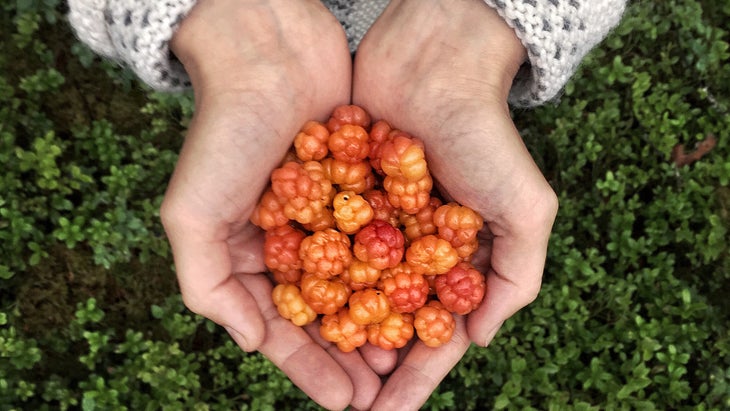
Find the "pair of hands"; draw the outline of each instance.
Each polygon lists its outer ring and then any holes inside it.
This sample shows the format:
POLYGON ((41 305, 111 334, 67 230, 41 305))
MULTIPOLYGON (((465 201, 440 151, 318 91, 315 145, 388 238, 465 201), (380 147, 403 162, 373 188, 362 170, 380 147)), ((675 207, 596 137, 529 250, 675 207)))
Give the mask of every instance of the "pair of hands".
POLYGON ((487 346, 504 321, 535 298, 540 287, 549 235, 557 210, 557 199, 528 153, 511 120, 506 100, 513 78, 525 58, 525 50, 510 27, 480 0, 393 0, 360 44, 353 64, 341 25, 319 0, 200 0, 172 38, 171 46, 191 77, 197 107, 160 213, 172 247, 182 294, 188 308, 222 325, 244 351, 260 351, 288 375, 312 399, 327 409, 418 409, 472 343, 487 346), (334 107, 352 102, 365 108, 374 119, 382 119, 420 138, 426 145, 433 177, 448 191, 442 193, 480 212, 493 236, 491 263, 486 269, 488 291, 480 308, 466 317, 457 317, 457 329, 451 342, 435 350, 417 342, 395 353, 368 346, 347 354, 321 339, 316 324, 303 329, 280 317, 271 300, 271 286, 262 257, 263 232, 248 222, 260 195, 302 124, 309 119, 326 120, 334 107))

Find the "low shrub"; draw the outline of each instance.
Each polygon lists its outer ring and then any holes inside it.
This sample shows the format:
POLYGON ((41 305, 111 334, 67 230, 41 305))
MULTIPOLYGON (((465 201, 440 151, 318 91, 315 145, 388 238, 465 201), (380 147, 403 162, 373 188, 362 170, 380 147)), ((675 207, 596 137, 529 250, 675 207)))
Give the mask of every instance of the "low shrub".
MULTIPOLYGON (((730 265, 727 240, 730 223, 730 53, 727 27, 730 5, 707 0, 632 1, 621 25, 589 55, 556 103, 514 113, 515 121, 533 155, 560 198, 561 206, 551 240, 542 290, 537 300, 508 321, 488 349, 472 347, 427 402, 424 409, 615 410, 720 410, 730 408, 730 265)), ((61 0, 21 0, 0 6, 0 161, 4 166, 0 185, 0 409, 156 409, 214 410, 318 409, 282 373, 260 355, 241 352, 218 326, 185 310, 176 287, 171 257, 158 217, 158 208, 193 107, 191 94, 158 94, 138 83, 129 71, 101 60, 74 39, 67 25, 61 0)))

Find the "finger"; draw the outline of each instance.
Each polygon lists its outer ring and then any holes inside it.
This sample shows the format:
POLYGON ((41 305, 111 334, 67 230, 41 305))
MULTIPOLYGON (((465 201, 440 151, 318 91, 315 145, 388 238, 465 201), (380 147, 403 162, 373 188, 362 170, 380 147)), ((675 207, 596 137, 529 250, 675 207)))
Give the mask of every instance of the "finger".
POLYGON ((235 278, 244 283, 257 302, 265 322, 265 337, 258 350, 287 375, 293 383, 318 404, 328 409, 344 409, 351 403, 354 393, 354 387, 350 376, 336 360, 309 336, 305 330, 280 316, 271 299, 272 284, 265 275, 236 275, 235 278))
POLYGON ((493 241, 489 262, 491 267, 486 275, 486 292, 481 305, 468 316, 467 325, 468 334, 472 341, 481 346, 488 345, 502 324, 519 310, 533 301, 538 295, 541 285, 551 224, 546 225, 542 224, 531 230, 518 230, 516 235, 511 230, 500 236, 496 235, 493 241))
POLYGON ((385 350, 369 343, 367 343, 358 349, 363 358, 374 372, 380 375, 386 375, 393 371, 396 365, 398 358, 398 350, 385 350))
POLYGON ((427 400, 442 380, 463 356, 470 344, 465 327, 464 318, 456 315, 456 329, 451 341, 437 348, 428 347, 420 341, 416 342, 403 360, 386 382, 372 407, 373 410, 418 410, 427 400))
POLYGON ((382 385, 380 378, 357 350, 346 353, 339 350, 337 346, 323 339, 320 334, 318 325, 312 323, 305 327, 305 329, 312 339, 328 352, 331 357, 342 367, 349 376, 353 384, 353 396, 350 405, 355 409, 369 410, 382 385))
MULTIPOLYGON (((224 238, 226 236, 208 232, 209 228, 197 229, 192 225, 185 223, 185 218, 173 217, 181 215, 168 211, 164 215, 163 221, 172 249, 181 293, 186 306, 192 311, 205 317, 224 327, 233 335, 237 335, 236 341, 245 351, 254 351, 264 339, 264 323, 255 300, 245 287, 231 275, 232 267, 229 246, 225 240, 207 240, 211 238, 224 238)), ((239 264, 238 268, 252 272, 263 271, 263 265, 257 257, 245 259, 249 264, 239 264)))

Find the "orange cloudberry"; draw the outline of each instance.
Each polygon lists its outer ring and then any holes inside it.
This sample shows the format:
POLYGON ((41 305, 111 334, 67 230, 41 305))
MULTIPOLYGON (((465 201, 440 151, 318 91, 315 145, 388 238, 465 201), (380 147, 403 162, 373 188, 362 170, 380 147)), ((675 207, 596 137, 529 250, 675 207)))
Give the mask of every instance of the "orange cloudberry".
POLYGON ((340 278, 335 277, 330 280, 325 280, 311 273, 306 273, 302 275, 300 284, 301 290, 301 294, 304 300, 313 310, 319 314, 333 314, 347 303, 351 293, 350 289, 347 286, 340 278))
POLYGON ((451 338, 455 329, 456 324, 453 315, 438 300, 432 300, 416 311, 414 317, 414 327, 420 340, 426 345, 430 347, 438 347, 448 342, 451 338))
POLYGON ((453 267, 459 262, 459 257, 456 251, 449 242, 434 235, 427 235, 413 241, 405 253, 405 257, 407 262, 420 272, 428 275, 445 273, 453 267))
POLYGON ((368 342, 385 350, 390 350, 404 347, 412 338, 414 334, 413 319, 413 315, 409 313, 404 313, 390 312, 388 316, 379 323, 368 325, 367 329, 368 335, 368 342))
POLYGON ((408 181, 413 182, 417 181, 429 174, 423 146, 419 139, 412 138, 402 133, 384 143, 381 148, 381 153, 380 166, 384 173, 389 176, 400 177, 405 177, 408 181))
POLYGON ((274 170, 271 177, 272 190, 278 197, 285 199, 284 210, 284 215, 303 224, 311 222, 314 218, 327 204, 331 199, 332 185, 325 175, 320 162, 310 161, 303 164, 288 162, 281 167, 274 170))
POLYGON ((301 130, 296 136, 294 140, 294 147, 298 158, 303 161, 320 160, 326 157, 328 153, 328 143, 330 132, 324 124, 316 121, 309 121, 304 124, 301 130))
POLYGON ((284 318, 289 320, 296 325, 302 326, 312 322, 316 319, 317 315, 313 309, 305 302, 297 286, 290 284, 279 284, 272 290, 272 299, 280 315, 284 318))
POLYGON ((324 229, 326 230, 317 231, 302 240, 299 250, 299 255, 302 262, 302 267, 306 272, 315 274, 321 278, 326 279, 339 274, 351 263, 352 255, 350 248, 350 240, 347 235, 334 229, 324 229))
POLYGON ((284 213, 284 206, 287 200, 278 196, 272 191, 269 189, 263 194, 250 218, 250 221, 257 226, 265 230, 269 230, 279 226, 283 226, 289 223, 289 219, 284 213))
POLYGON ((386 176, 383 182, 383 186, 388 195, 388 199, 392 205, 400 209, 409 214, 414 214, 427 205, 431 197, 430 193, 433 186, 433 180, 429 174, 416 181, 408 181, 405 177, 399 176, 386 176))
POLYGON ((366 325, 376 323, 381 321, 387 316, 390 311, 389 303, 387 298, 381 291, 374 289, 363 289, 365 290, 356 291, 351 294, 348 303, 350 316, 355 323, 366 325))
POLYGON ((365 325, 355 323, 351 318, 347 308, 342 308, 336 313, 323 316, 321 320, 320 334, 325 340, 336 344, 339 350, 343 352, 350 352, 363 345, 367 342, 367 331, 365 325))
POLYGON ((361 227, 369 223, 372 219, 374 214, 372 209, 368 202, 361 196, 351 191, 344 191, 337 194, 333 201, 333 206, 334 210, 333 214, 337 227, 343 232, 347 234, 353 234, 359 231, 361 227))

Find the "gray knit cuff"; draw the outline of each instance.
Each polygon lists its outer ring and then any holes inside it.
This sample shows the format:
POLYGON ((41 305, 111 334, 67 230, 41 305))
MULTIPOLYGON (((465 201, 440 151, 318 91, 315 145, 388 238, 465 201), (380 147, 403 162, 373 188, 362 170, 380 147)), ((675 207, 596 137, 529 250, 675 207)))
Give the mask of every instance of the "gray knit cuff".
POLYGON ((69 13, 68 18, 76 33, 77 37, 97 53, 129 66, 141 80, 155 89, 168 91, 179 90, 190 86, 190 81, 182 65, 171 53, 168 44, 179 24, 195 4, 197 0, 177 0, 155 1, 133 0, 69 0, 69 13))
POLYGON ((512 104, 519 106, 535 106, 555 98, 575 71, 586 54, 607 35, 610 30, 619 23, 625 7, 626 0, 484 0, 487 5, 496 9, 500 15, 515 32, 527 50, 529 62, 529 69, 520 71, 513 84, 509 99, 512 104))

